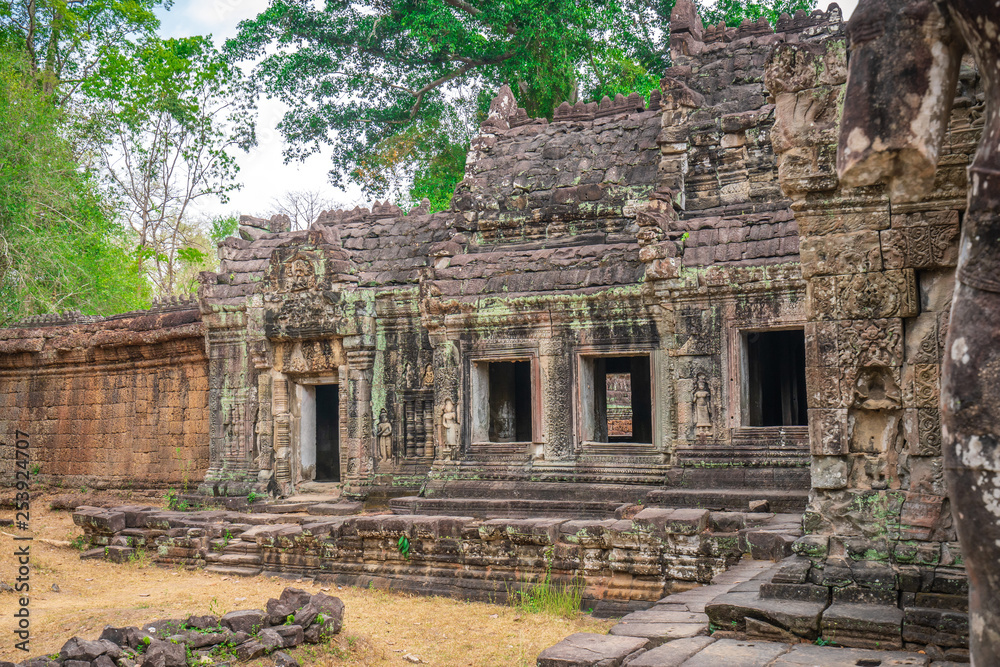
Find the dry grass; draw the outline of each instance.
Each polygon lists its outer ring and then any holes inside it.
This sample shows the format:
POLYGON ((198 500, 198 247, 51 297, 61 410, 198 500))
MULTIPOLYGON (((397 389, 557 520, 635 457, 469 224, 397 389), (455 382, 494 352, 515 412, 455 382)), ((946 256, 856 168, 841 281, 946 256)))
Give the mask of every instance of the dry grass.
MULTIPOLYGON (((12 614, 18 605, 16 593, 0 593, 0 660, 20 660, 45 653, 54 653, 73 635, 95 639, 105 625, 131 625, 159 619, 263 607, 268 598, 275 597, 290 583, 314 593, 327 588, 309 583, 267 578, 233 578, 201 571, 162 568, 137 564, 116 565, 99 561, 80 561, 77 550, 35 541, 31 543, 31 651, 27 655, 15 649, 12 614), (56 583, 61 592, 51 590, 56 583)), ((345 628, 332 644, 299 648, 291 652, 304 665, 405 665, 404 654, 418 656, 424 664, 492 666, 533 665, 539 652, 574 632, 606 632, 612 623, 581 616, 572 619, 543 614, 530 614, 503 606, 461 602, 446 598, 415 597, 374 590, 335 587, 329 593, 339 596, 346 605, 345 628)), ((73 525, 70 513, 49 511, 46 497, 33 494, 31 520, 34 537, 69 541, 82 532, 73 525)), ((0 534, 0 580, 12 584, 17 566, 11 557, 15 543, 11 537, 0 534)), ((13 511, 2 510, 0 517, 13 517, 13 511)))

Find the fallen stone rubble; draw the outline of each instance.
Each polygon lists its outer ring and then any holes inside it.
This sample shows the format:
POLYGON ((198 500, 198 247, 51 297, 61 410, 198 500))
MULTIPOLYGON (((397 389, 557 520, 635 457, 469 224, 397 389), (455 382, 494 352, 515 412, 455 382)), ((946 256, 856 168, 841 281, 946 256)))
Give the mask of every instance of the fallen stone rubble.
POLYGON ((20 663, 0 662, 0 667, 187 667, 195 665, 213 665, 217 667, 234 662, 250 661, 265 655, 271 655, 277 667, 298 667, 298 663, 282 650, 305 643, 318 644, 339 633, 343 625, 344 605, 340 599, 323 593, 311 594, 303 590, 289 587, 284 590, 279 599, 269 599, 264 610, 253 609, 230 612, 221 617, 213 615, 191 616, 186 619, 163 619, 135 627, 106 627, 97 641, 74 637, 67 641, 58 654, 39 656, 20 663))

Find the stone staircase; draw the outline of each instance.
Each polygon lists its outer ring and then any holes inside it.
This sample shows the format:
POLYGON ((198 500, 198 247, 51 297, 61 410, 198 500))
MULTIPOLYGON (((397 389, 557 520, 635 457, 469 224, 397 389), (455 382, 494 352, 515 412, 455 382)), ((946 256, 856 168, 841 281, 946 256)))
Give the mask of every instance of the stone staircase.
MULTIPOLYGON (((961 663, 938 660, 927 652, 908 652, 818 645, 802 642, 802 637, 768 631, 766 625, 755 626, 756 614, 767 613, 772 620, 801 619, 803 627, 818 628, 824 605, 818 602, 796 599, 796 595, 808 598, 801 589, 784 587, 800 585, 787 581, 796 577, 787 564, 745 559, 738 565, 715 577, 709 585, 665 597, 649 609, 628 614, 606 634, 576 633, 542 652, 535 663, 540 667, 814 667, 958 667, 961 663), (754 602, 741 608, 735 603, 740 600, 754 602), (724 607, 734 612, 729 615, 718 613, 724 607)), ((886 610, 876 604, 867 615, 870 622, 879 623, 878 615, 886 610)))

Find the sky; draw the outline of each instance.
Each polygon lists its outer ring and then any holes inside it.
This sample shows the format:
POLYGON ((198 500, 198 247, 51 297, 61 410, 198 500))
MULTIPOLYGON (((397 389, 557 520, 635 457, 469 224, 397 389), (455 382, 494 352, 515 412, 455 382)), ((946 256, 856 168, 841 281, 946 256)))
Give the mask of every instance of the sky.
MULTIPOLYGON (((197 208, 204 217, 224 215, 266 215, 273 211, 273 200, 290 191, 313 191, 321 193, 337 208, 352 208, 357 205, 370 206, 369 202, 355 185, 345 189, 335 188, 327 181, 330 164, 329 153, 319 153, 302 162, 283 163, 283 141, 276 127, 284 112, 284 105, 275 100, 262 99, 259 103, 257 130, 258 145, 248 153, 238 151, 235 157, 240 167, 241 190, 231 193, 227 205, 217 200, 200 199, 197 208)), ((160 33, 164 38, 211 34, 217 46, 236 34, 239 22, 256 16, 268 6, 269 0, 175 0, 170 11, 160 11, 161 27, 160 33)), ((840 0, 839 4, 847 20, 856 6, 857 0, 840 0)), ((826 0, 819 0, 816 6, 825 10, 830 3, 826 0)))

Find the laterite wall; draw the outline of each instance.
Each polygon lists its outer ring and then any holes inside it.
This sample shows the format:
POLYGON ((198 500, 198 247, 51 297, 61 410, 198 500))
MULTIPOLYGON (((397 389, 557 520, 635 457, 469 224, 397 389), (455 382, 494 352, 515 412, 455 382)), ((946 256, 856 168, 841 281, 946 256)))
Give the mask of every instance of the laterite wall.
POLYGON ((37 479, 73 487, 144 487, 197 485, 209 464, 208 378, 203 326, 195 303, 183 302, 103 319, 81 316, 36 318, 0 332, 0 451, 1 485, 13 482, 15 430, 29 434, 29 470, 38 471, 37 479))

